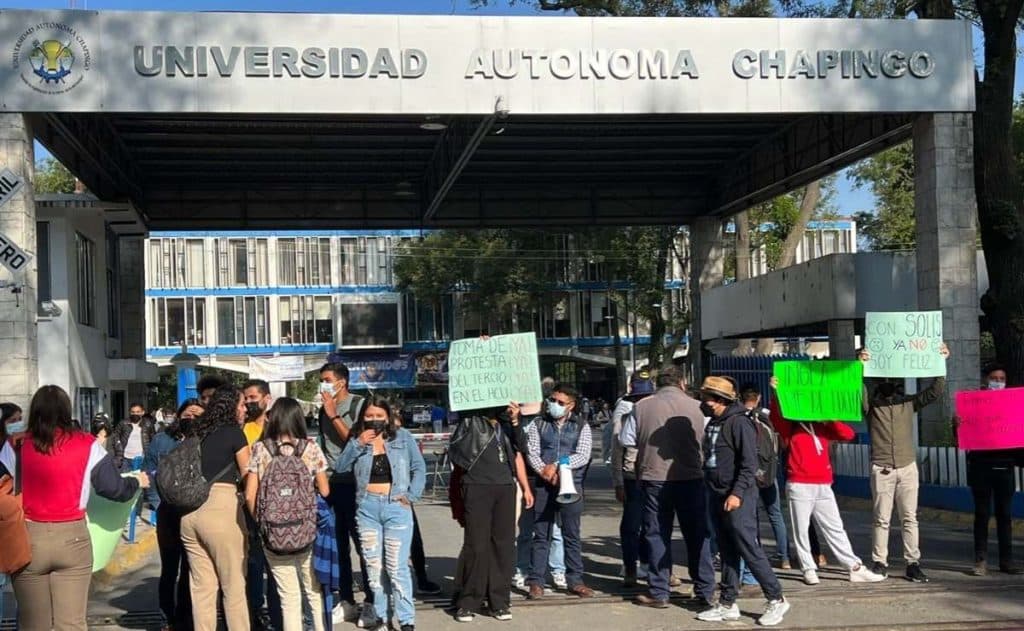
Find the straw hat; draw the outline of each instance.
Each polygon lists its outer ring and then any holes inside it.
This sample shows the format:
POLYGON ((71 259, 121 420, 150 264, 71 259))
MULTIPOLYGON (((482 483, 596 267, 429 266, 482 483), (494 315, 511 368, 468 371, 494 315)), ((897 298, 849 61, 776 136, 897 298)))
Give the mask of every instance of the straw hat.
POLYGON ((734 384, 729 380, 723 377, 715 376, 709 376, 704 379, 701 388, 701 393, 713 395, 731 401, 735 401, 737 397, 734 384))

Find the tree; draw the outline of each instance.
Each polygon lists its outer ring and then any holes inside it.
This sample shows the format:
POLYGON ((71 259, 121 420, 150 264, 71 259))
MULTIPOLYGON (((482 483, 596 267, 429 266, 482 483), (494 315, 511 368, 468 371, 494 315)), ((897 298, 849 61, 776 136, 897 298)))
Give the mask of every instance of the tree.
POLYGON ((912 143, 907 142, 888 149, 851 167, 851 178, 858 188, 868 187, 878 202, 874 213, 863 211, 855 215, 861 233, 866 237, 871 248, 875 250, 890 250, 913 249, 916 244, 914 190, 914 160, 912 143))
POLYGON ((53 157, 48 157, 35 165, 35 180, 34 184, 36 193, 74 193, 76 178, 67 168, 53 157))

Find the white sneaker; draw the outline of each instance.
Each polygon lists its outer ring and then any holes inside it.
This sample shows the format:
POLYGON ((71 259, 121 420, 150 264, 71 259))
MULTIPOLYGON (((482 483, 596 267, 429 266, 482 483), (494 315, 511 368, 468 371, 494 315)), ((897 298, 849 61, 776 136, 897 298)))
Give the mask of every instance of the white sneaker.
POLYGON ((855 569, 851 569, 849 573, 849 579, 851 583, 872 583, 884 581, 886 577, 882 575, 874 573, 862 564, 855 569))
POLYGON ((517 570, 513 577, 513 583, 514 587, 521 590, 526 588, 526 576, 517 570))
POLYGON ((803 570, 803 579, 806 585, 818 585, 820 581, 815 569, 803 570))
POLYGON ((774 626, 782 622, 785 614, 790 610, 790 605, 784 597, 782 599, 770 601, 766 605, 764 613, 758 620, 758 624, 762 626, 774 626))
POLYGON ((335 625, 347 622, 352 622, 358 619, 359 615, 359 607, 353 603, 345 602, 340 602, 332 609, 332 621, 335 625))
POLYGON ((709 608, 697 614, 697 619, 701 621, 708 622, 734 621, 740 619, 741 615, 738 606, 734 603, 729 607, 724 607, 721 603, 717 603, 709 608))
POLYGON ((568 589, 567 581, 565 573, 558 573, 552 572, 552 580, 554 587, 560 590, 564 590, 568 589))

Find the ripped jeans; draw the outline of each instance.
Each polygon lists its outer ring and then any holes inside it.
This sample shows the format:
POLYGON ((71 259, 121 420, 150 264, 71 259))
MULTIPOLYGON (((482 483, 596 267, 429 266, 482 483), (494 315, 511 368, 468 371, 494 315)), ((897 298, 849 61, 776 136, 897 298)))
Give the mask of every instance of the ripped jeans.
POLYGON ((377 618, 385 623, 389 622, 388 609, 390 600, 400 625, 415 625, 415 610, 413 600, 413 586, 409 563, 413 533, 413 518, 411 508, 387 496, 368 493, 361 500, 357 509, 356 516, 362 554, 365 559, 369 585, 373 593, 373 603, 377 618))

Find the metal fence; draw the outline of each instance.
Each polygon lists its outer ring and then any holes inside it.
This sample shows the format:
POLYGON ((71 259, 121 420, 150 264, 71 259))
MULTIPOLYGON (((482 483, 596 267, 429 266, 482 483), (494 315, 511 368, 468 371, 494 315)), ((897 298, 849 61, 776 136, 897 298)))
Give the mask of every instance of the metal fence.
POLYGON ((755 383, 762 394, 762 401, 767 404, 770 394, 769 380, 772 375, 774 362, 786 360, 809 360, 811 356, 800 354, 785 355, 723 356, 713 356, 711 359, 710 374, 733 377, 739 386, 745 383, 755 383))
MULTIPOLYGON (((919 468, 921 484, 948 487, 967 487, 965 452, 953 447, 918 447, 917 452, 917 460, 919 468)), ((870 445, 858 444, 832 444, 833 471, 836 475, 854 477, 868 478, 871 472, 870 455, 870 445)), ((1015 470, 1016 491, 1024 491, 1024 470, 1019 468, 1015 470)))

